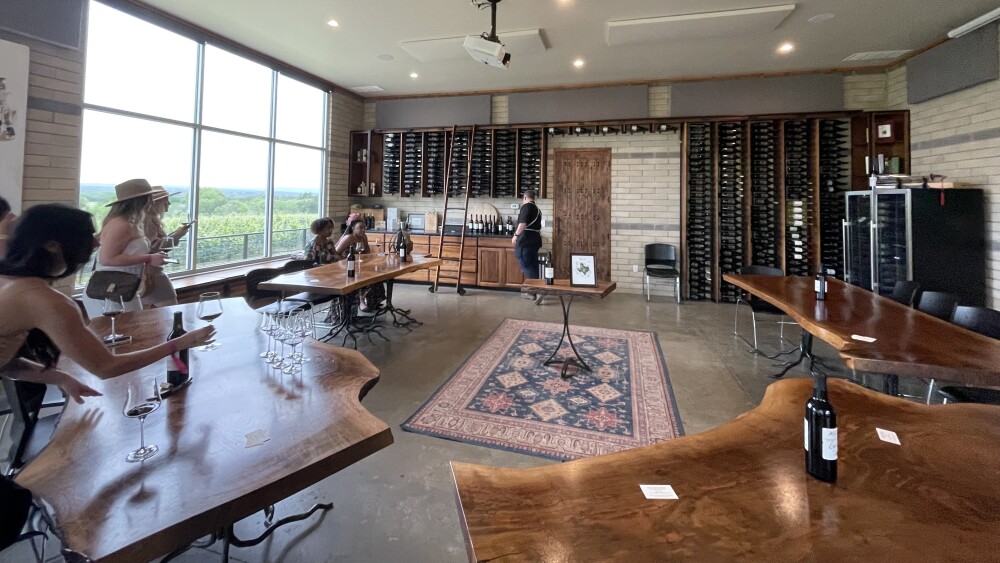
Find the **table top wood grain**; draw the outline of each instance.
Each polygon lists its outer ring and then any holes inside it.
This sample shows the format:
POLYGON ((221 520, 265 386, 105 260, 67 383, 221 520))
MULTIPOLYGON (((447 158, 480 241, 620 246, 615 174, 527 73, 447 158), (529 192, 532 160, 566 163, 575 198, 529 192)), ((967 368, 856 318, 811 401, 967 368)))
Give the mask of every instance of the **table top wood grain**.
POLYGON ((283 274, 259 285, 262 290, 282 291, 288 293, 305 292, 339 295, 346 295, 368 286, 395 278, 417 270, 433 268, 441 264, 442 260, 425 256, 411 255, 407 262, 401 263, 396 255, 391 253, 382 255, 370 254, 363 255, 361 262, 356 264, 356 277, 347 278, 347 264, 344 260, 298 272, 283 274))
POLYGON ((706 432, 624 452, 533 468, 500 468, 452 462, 460 515, 471 561, 548 563, 605 561, 986 561, 1000 558, 1000 407, 970 404, 926 406, 883 395, 842 380, 828 380, 830 399, 837 412, 839 435, 838 483, 831 485, 809 477, 804 470, 803 410, 812 388, 808 379, 789 379, 770 385, 760 406, 732 422, 706 432), (672 484, 679 500, 646 500, 639 484, 672 484), (897 432, 901 446, 879 440, 876 427, 897 432))
POLYGON ((805 330, 828 343, 839 352, 848 367, 865 371, 938 379, 978 385, 1000 385, 1000 342, 939 319, 866 290, 835 279, 829 280, 827 298, 821 302, 815 299, 814 277, 725 275, 723 279, 783 310, 805 330), (869 343, 853 339, 852 335, 872 337, 877 341, 869 343))
POLYGON ((598 281, 596 287, 586 287, 572 286, 569 279, 554 279, 552 285, 546 285, 544 279, 525 279, 521 287, 521 292, 526 293, 535 293, 543 295, 551 295, 558 296, 560 295, 604 298, 617 288, 615 282, 598 281))
MULTIPOLYGON (((223 315, 215 321, 221 346, 211 352, 190 351, 192 385, 168 399, 145 421, 145 440, 159 447, 159 452, 145 463, 126 463, 125 454, 139 446, 139 422, 122 415, 127 383, 141 378, 152 388, 153 377, 165 381, 166 359, 145 368, 104 382, 83 374, 104 396, 88 399, 84 405, 69 403, 50 445, 16 477, 48 506, 67 547, 100 561, 145 561, 158 557, 290 496, 393 443, 389 427, 362 407, 359 401, 378 380, 380 372, 359 352, 309 340, 303 351, 313 358, 300 377, 273 373, 257 355, 266 349, 266 336, 256 329, 260 318, 240 299, 225 299, 223 315), (258 447, 245 448, 245 435, 262 428, 271 439, 258 447)), ((133 336, 133 344, 118 347, 120 353, 161 342, 170 330, 173 310, 183 310, 187 329, 202 325, 195 315, 195 304, 121 314, 117 330, 133 336)), ((98 317, 90 327, 100 335, 108 331, 108 319, 98 317)), ((60 365, 70 373, 81 374, 83 370, 69 361, 60 365)))

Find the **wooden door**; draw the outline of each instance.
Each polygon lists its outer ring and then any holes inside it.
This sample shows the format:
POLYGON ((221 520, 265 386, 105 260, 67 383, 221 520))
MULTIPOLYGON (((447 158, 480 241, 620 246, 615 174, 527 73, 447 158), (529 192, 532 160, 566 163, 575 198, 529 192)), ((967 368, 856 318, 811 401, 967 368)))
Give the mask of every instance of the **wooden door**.
POLYGON ((610 282, 611 245, 611 148, 594 148, 590 149, 555 149, 553 198, 554 236, 553 249, 556 277, 569 279, 570 253, 594 253, 596 258, 597 280, 610 282))
POLYGON ((504 254, 505 250, 500 248, 479 248, 478 252, 477 275, 478 285, 484 287, 501 287, 504 282, 503 274, 504 264, 504 254))
POLYGON ((503 278, 505 287, 520 287, 525 278, 520 268, 517 257, 513 248, 508 248, 503 250, 504 254, 502 262, 504 266, 504 274, 503 278))

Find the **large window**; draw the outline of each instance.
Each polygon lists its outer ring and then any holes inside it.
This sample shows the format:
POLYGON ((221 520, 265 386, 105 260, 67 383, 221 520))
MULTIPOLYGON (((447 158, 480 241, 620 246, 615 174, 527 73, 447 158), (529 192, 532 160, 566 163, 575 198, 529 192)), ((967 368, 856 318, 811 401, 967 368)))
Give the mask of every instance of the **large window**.
POLYGON ((307 243, 309 224, 320 215, 325 184, 326 92, 217 46, 202 43, 91 0, 90 8, 84 102, 80 205, 101 222, 114 195, 114 185, 131 178, 144 178, 174 194, 164 222, 168 231, 193 218, 196 226, 171 254, 181 262, 170 269, 175 272, 205 269, 297 252, 307 243))

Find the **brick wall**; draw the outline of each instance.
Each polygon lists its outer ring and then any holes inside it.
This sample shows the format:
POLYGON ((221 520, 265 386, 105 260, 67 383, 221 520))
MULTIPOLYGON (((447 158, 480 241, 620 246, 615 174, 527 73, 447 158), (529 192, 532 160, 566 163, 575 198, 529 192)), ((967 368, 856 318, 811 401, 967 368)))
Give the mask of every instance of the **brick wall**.
MULTIPOLYGON (((350 94, 338 91, 329 96, 328 142, 327 215, 333 217, 345 217, 352 201, 348 199, 348 167, 350 147, 350 131, 364 129, 366 120, 366 103, 350 94)), ((371 119, 374 124, 374 108, 372 108, 371 119)))
POLYGON ((648 87, 649 109, 649 117, 669 117, 671 105, 671 89, 670 85, 653 85, 648 87))
POLYGON ((844 105, 846 110, 864 110, 868 111, 886 108, 887 84, 887 78, 884 72, 877 73, 845 75, 843 80, 844 88, 844 105))

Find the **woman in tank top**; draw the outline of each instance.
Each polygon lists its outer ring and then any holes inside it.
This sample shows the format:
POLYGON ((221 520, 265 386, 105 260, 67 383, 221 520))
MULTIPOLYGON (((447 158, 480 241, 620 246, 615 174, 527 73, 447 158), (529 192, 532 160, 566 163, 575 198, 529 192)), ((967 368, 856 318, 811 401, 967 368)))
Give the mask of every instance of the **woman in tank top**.
MULTIPOLYGON (((150 250, 156 252, 176 246, 178 240, 184 237, 190 229, 190 223, 185 223, 171 233, 166 232, 162 222, 170 206, 170 196, 180 192, 170 194, 161 186, 153 186, 152 203, 144 219, 143 231, 149 242, 150 250)), ((178 304, 177 295, 172 283, 163 268, 147 268, 145 272, 144 285, 144 291, 141 297, 143 305, 147 307, 162 307, 178 304)))
MULTIPOLYGON (((142 276, 145 268, 161 268, 167 256, 161 252, 150 253, 149 243, 142 229, 144 215, 151 203, 153 190, 149 183, 143 179, 133 179, 116 186, 116 200, 109 204, 110 210, 104 220, 100 235, 100 248, 94 271, 109 270, 122 271, 142 276)), ((84 304, 90 318, 102 315, 104 301, 84 296, 84 304)), ((142 301, 139 295, 141 288, 133 299, 125 303, 125 311, 137 311, 142 309, 142 301)))

